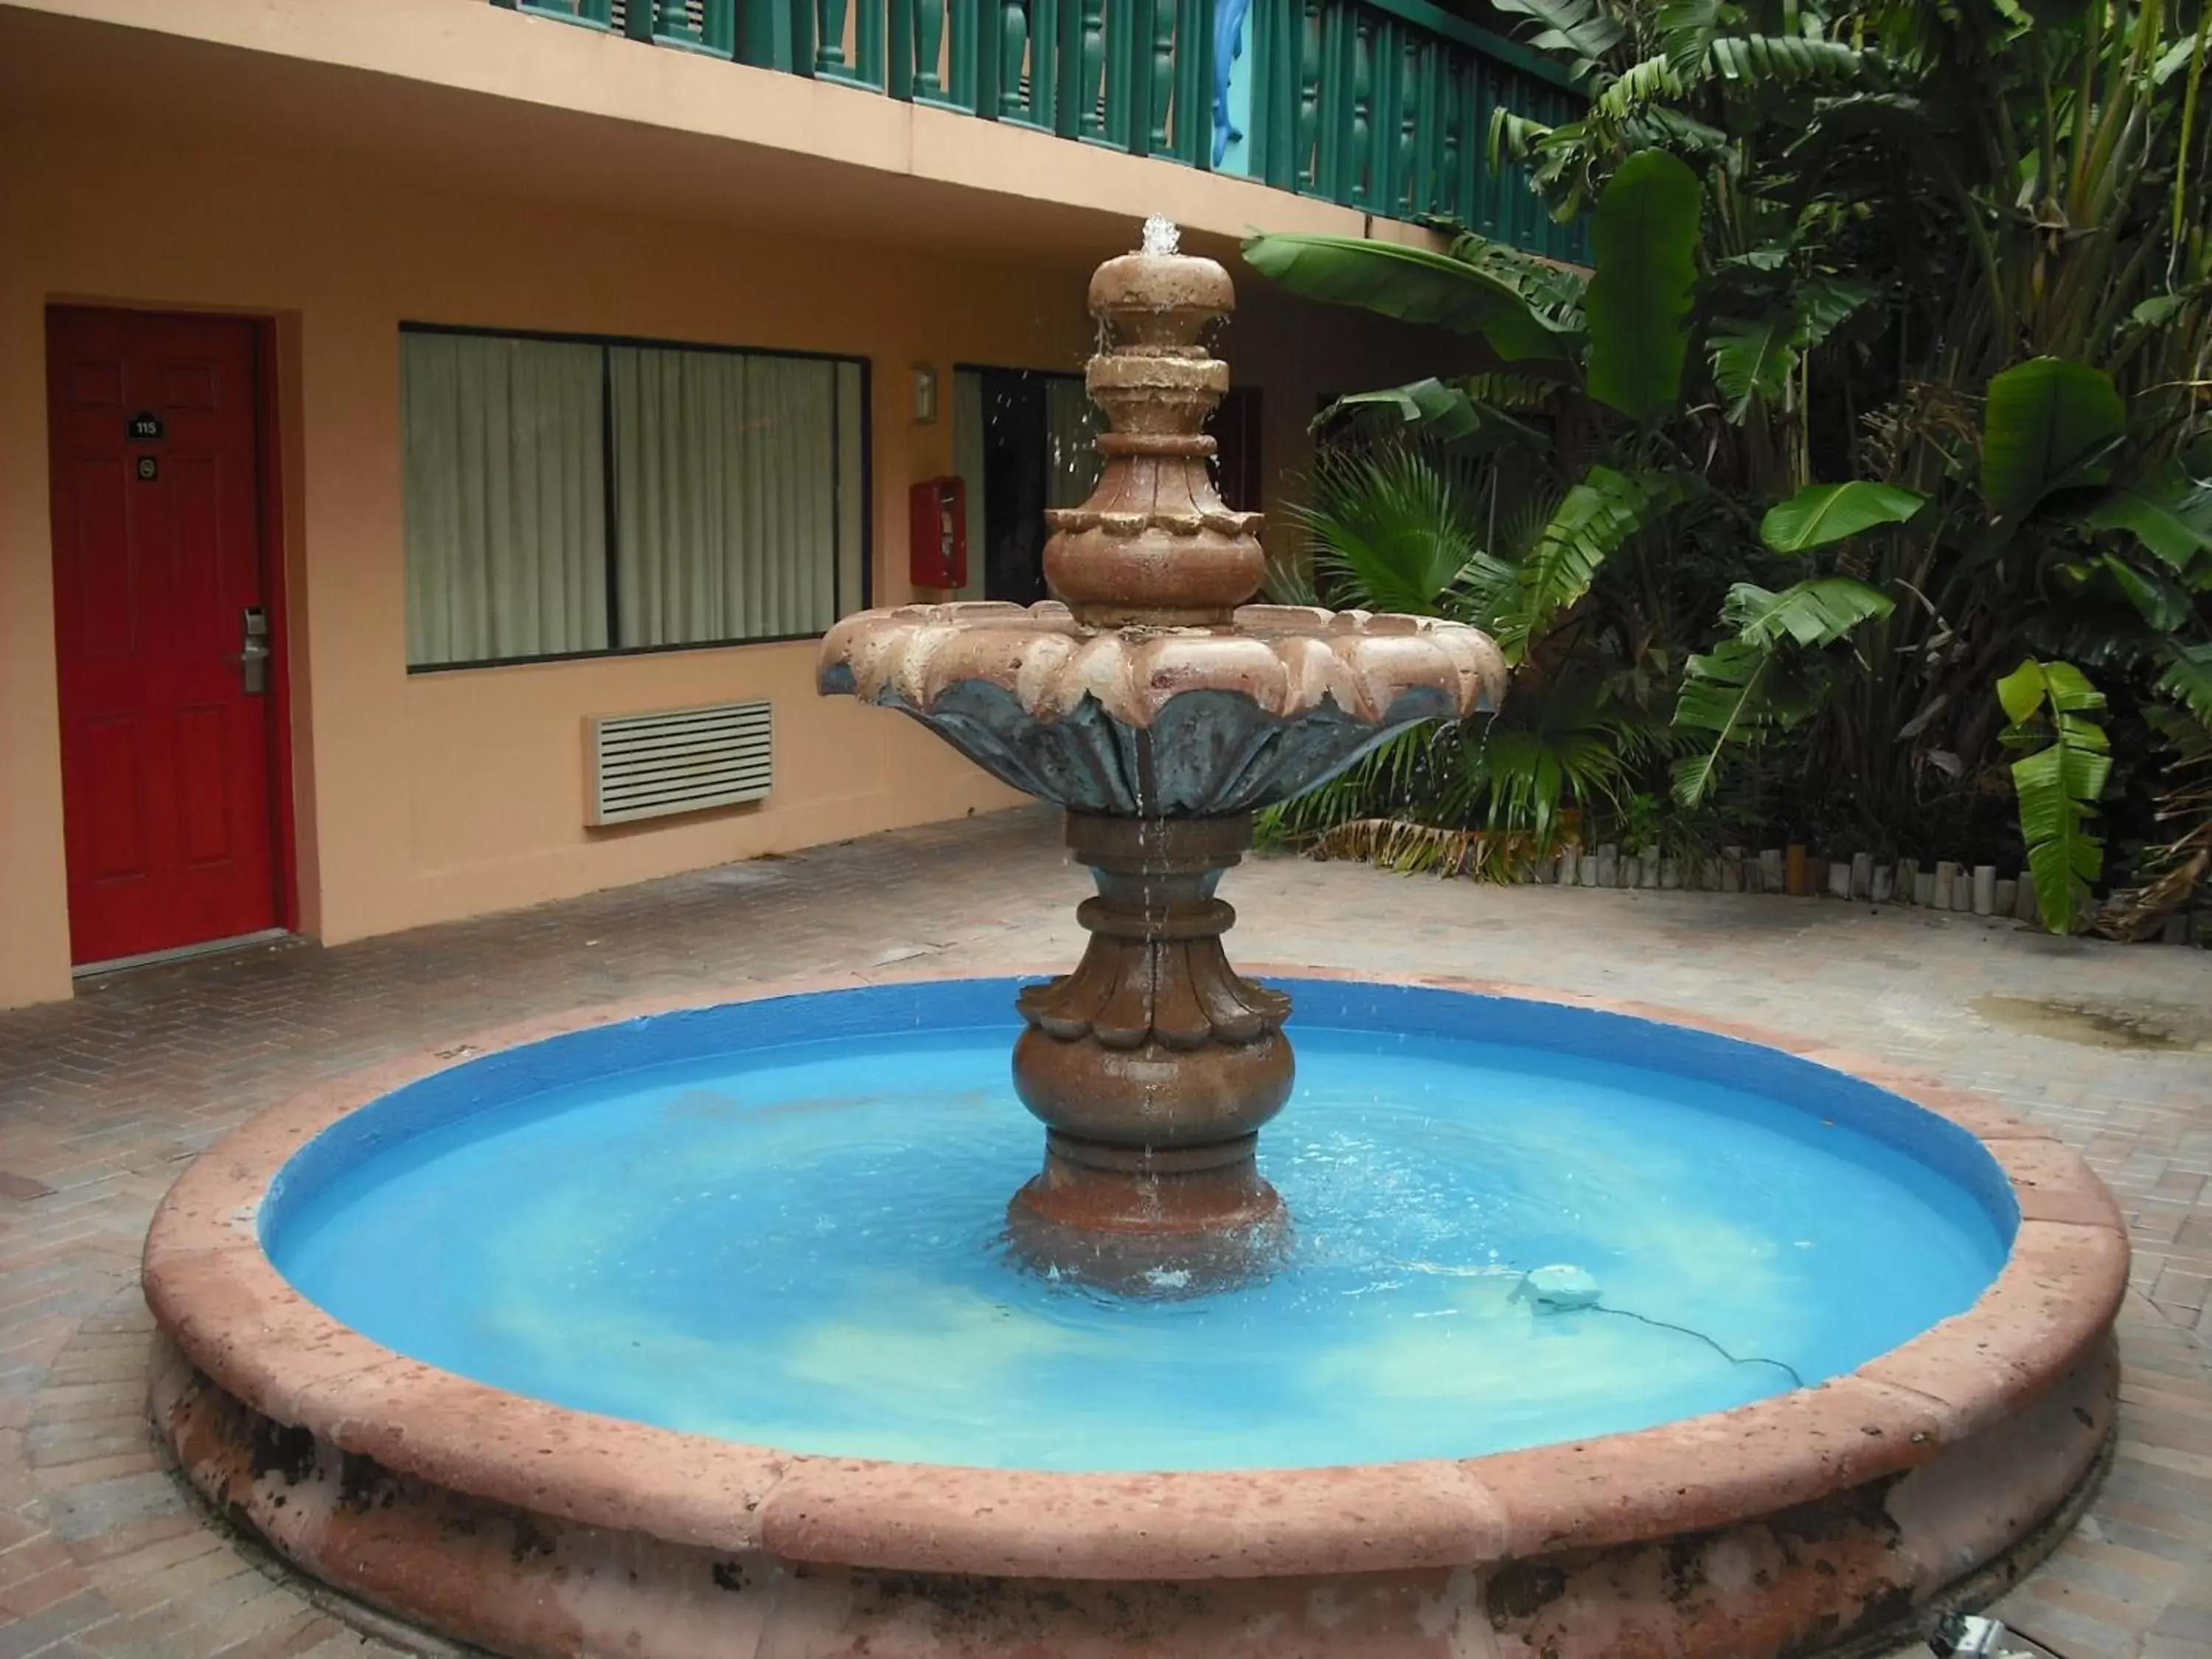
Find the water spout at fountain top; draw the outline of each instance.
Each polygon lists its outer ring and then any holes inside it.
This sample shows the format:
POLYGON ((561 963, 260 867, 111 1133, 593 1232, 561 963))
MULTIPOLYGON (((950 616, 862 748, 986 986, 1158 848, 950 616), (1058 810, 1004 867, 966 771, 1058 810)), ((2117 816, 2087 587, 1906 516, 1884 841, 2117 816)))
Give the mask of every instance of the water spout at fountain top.
POLYGON ((1155 256, 1174 255, 1179 252, 1180 231, 1175 222, 1164 216, 1155 215, 1147 217, 1142 226, 1140 250, 1145 254, 1155 256))

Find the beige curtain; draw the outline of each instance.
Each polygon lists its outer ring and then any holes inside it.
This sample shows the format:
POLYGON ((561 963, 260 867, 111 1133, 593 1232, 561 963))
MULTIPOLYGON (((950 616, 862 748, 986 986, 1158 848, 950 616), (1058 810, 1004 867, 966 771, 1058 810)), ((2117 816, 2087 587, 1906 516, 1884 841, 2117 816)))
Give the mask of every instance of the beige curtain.
POLYGON ((1081 505, 1096 487, 1103 463, 1095 448, 1095 440, 1106 428, 1104 418, 1090 400, 1083 380, 1055 376, 1045 381, 1047 507, 1071 507, 1081 505))
POLYGON ((836 365, 838 471, 836 483, 838 544, 835 615, 841 616, 866 608, 867 590, 866 573, 871 495, 866 477, 868 396, 863 364, 841 359, 836 365))
POLYGON ((400 337, 408 661, 418 666, 601 650, 608 646, 602 351, 598 346, 482 337, 407 332, 400 337))
POLYGON ((838 615, 840 569, 858 574, 860 533, 857 476, 844 479, 853 494, 841 515, 841 473, 858 474, 857 414, 842 418, 841 391, 856 403, 858 374, 829 361, 620 347, 610 349, 617 473, 619 644, 643 647, 821 633, 838 615))

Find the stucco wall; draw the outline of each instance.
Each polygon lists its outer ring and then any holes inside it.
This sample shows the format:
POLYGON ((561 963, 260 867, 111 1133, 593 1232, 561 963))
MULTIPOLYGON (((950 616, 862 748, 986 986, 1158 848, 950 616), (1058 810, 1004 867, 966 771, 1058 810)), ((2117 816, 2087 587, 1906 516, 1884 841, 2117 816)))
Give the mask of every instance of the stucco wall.
POLYGON ((950 467, 950 424, 916 428, 904 417, 907 365, 968 352, 1016 361, 1075 362, 1089 339, 1079 270, 1038 274, 526 204, 453 198, 293 167, 239 153, 192 154, 46 130, 0 161, 9 250, 0 307, 0 692, 11 714, 0 732, 0 1004, 66 994, 68 988, 44 433, 43 310, 49 300, 237 308, 279 316, 289 446, 287 559, 297 699, 293 713, 303 927, 329 942, 1000 804, 1012 798, 905 721, 812 695, 811 645, 787 644, 410 676, 404 670, 397 325, 404 319, 835 350, 873 359, 878 598, 902 599, 903 482, 950 467), (774 700, 779 721, 776 791, 764 805, 609 832, 584 827, 581 723, 586 715, 756 696, 774 700))
MULTIPOLYGON (((779 234, 766 228, 624 216, 598 206, 442 192, 434 181, 244 146, 198 149, 170 135, 48 121, 0 137, 0 1006, 69 993, 44 428, 44 307, 54 301, 233 309, 275 318, 279 355, 301 927, 328 942, 557 896, 718 861, 996 806, 1013 798, 904 720, 812 695, 811 644, 785 644, 410 676, 404 669, 397 361, 401 319, 840 351, 874 362, 875 602, 903 600, 905 484, 952 468, 951 411, 928 427, 908 420, 909 366, 972 362, 1075 368, 1094 337, 1082 307, 1087 260, 1030 264, 779 234), (763 696, 777 706, 777 788, 765 805, 607 832, 584 827, 581 722, 586 715, 763 696)), ((1386 378, 1411 361, 1402 336, 1332 322, 1324 331, 1245 282, 1249 313, 1227 340, 1239 377, 1266 387, 1271 471, 1303 464, 1298 431, 1319 387, 1386 378)))

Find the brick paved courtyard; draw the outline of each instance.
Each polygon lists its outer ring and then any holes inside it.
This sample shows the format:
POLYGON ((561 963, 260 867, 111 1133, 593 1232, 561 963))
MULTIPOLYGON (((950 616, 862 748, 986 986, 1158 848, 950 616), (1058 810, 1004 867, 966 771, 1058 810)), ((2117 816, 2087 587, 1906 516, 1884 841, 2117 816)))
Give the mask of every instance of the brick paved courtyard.
MULTIPOLYGON (((302 948, 147 972, 89 988, 73 1003, 0 1016, 0 1659, 383 1658, 396 1650, 335 1622, 198 1522, 154 1456, 143 1412, 149 1322, 137 1288, 137 1249, 153 1207, 185 1161, 236 1122, 313 1079, 523 1017, 610 1000, 805 975, 869 975, 932 957, 949 969, 1074 959, 1079 938, 1069 911, 1088 879, 1062 860, 1052 819, 1034 811, 870 840, 325 951, 302 948)), ((2122 1331, 2126 1376, 2119 1456, 2087 1521, 2001 1610, 2020 1633, 2062 1659, 2212 1659, 2212 953, 2054 941, 1972 918, 1812 900, 1477 885, 1395 877, 1360 866, 1262 859, 1231 876, 1239 959, 1493 979, 1705 1011, 1877 1054, 1989 1095, 2079 1147, 2120 1197, 2137 1253, 2122 1331)))

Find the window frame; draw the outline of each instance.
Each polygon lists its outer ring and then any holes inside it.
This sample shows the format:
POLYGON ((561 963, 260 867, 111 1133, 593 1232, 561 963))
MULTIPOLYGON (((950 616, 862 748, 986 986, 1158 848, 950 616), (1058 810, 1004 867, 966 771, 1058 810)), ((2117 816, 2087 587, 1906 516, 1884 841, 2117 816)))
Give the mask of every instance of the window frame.
MULTIPOLYGON (((410 334, 518 340, 594 346, 601 349, 602 404, 601 444, 605 475, 604 498, 609 638, 618 637, 620 625, 618 520, 620 494, 611 394, 612 349, 622 348, 803 360, 857 367, 860 380, 860 591, 857 605, 847 609, 841 568, 832 570, 834 622, 872 605, 874 581, 873 384, 872 359, 843 353, 795 349, 753 347, 637 336, 435 323, 402 318, 397 330, 402 340, 410 334)), ((642 646, 611 645, 592 649, 405 665, 409 677, 559 663, 790 644, 823 639, 827 630, 642 646)), ((830 441, 832 477, 843 473, 842 422, 833 422, 830 441)), ((834 541, 843 534, 845 505, 833 489, 834 541)), ((403 574, 407 553, 402 529, 403 574)))

